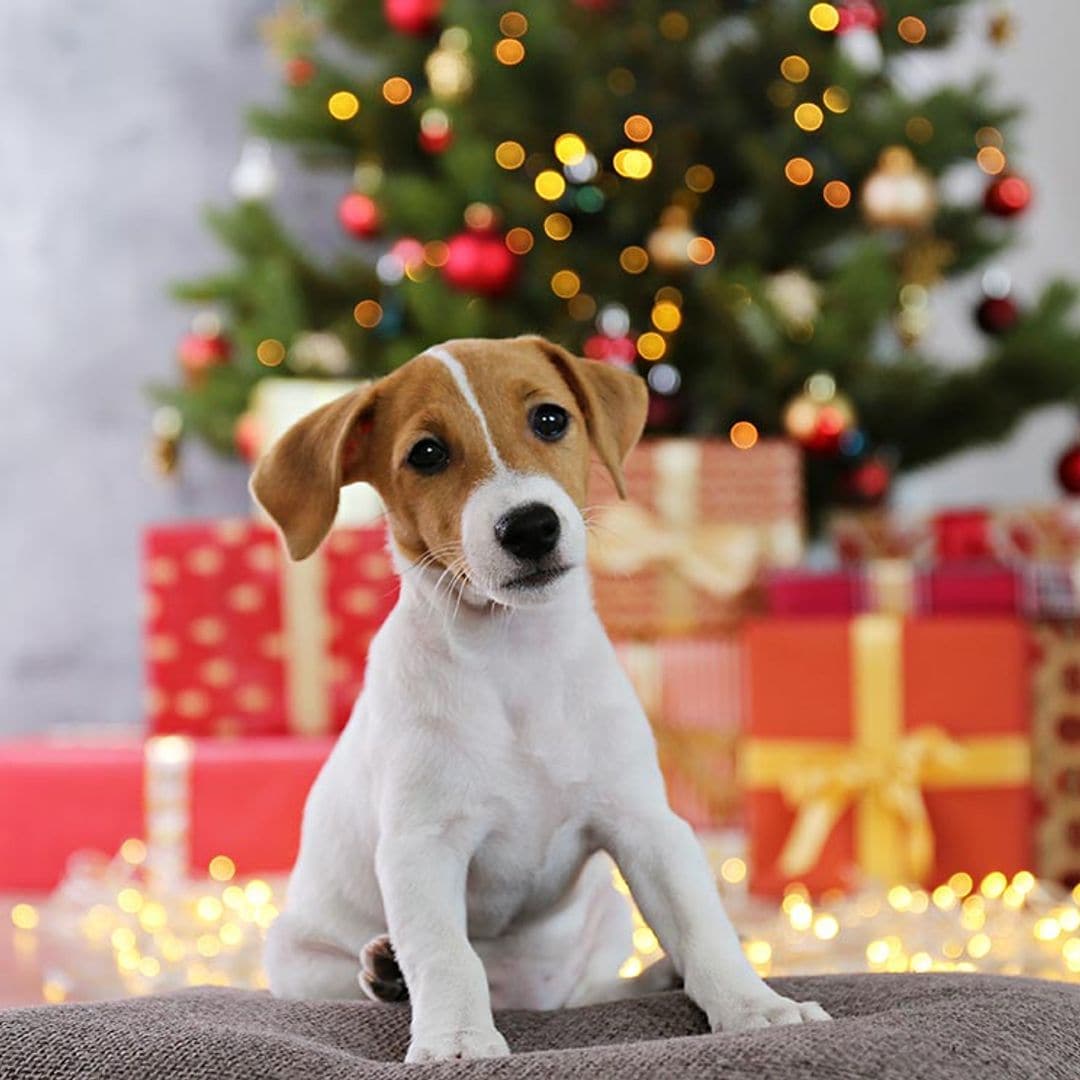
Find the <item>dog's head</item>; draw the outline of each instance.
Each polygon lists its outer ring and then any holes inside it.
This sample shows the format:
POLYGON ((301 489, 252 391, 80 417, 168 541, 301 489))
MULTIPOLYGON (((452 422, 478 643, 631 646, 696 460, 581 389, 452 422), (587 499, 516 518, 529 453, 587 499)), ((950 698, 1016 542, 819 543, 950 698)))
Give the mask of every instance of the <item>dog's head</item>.
POLYGON ((501 340, 462 340, 431 348, 385 378, 346 395, 307 416, 284 434, 259 463, 252 479, 252 492, 280 527, 292 557, 302 560, 316 549, 333 523, 341 485, 368 480, 383 497, 396 548, 409 563, 440 567, 484 599, 511 606, 543 602, 556 594, 562 581, 585 563, 584 511, 590 460, 593 450, 608 469, 620 494, 624 494, 622 463, 642 432, 648 400, 644 382, 631 373, 581 359, 537 336, 501 340))

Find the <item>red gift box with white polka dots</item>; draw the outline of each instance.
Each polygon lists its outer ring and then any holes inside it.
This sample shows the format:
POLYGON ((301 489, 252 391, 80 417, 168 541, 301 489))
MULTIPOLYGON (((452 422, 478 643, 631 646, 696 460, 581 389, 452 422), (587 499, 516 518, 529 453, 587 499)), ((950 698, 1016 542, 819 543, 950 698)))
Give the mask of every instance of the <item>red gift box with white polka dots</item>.
POLYGON ((143 536, 144 617, 148 721, 151 732, 201 735, 330 734, 343 728, 362 686, 364 666, 371 639, 396 601, 397 589, 382 527, 336 529, 316 555, 302 563, 291 563, 273 528, 251 521, 227 520, 150 527, 143 536))

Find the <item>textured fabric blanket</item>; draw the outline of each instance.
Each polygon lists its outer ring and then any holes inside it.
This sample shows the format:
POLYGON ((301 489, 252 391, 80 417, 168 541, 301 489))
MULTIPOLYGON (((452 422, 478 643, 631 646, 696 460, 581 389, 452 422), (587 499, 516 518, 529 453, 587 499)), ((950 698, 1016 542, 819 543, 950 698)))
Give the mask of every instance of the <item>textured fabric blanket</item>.
POLYGON ((681 993, 673 992, 622 1002, 551 1013, 505 1012, 496 1018, 514 1053, 506 1059, 411 1066, 401 1064, 408 1038, 409 1006, 276 1001, 265 994, 224 990, 195 990, 171 996, 95 1004, 34 1007, 0 1012, 0 1078, 18 1080, 76 1076, 90 1080, 309 1078, 498 1077, 644 1078, 717 1077, 753 1080, 927 1078, 1080 1079, 1080 986, 1004 977, 929 974, 810 977, 773 980, 774 987, 796 998, 818 1000, 837 1018, 835 1023, 771 1029, 730 1036, 708 1034, 702 1014, 681 993))

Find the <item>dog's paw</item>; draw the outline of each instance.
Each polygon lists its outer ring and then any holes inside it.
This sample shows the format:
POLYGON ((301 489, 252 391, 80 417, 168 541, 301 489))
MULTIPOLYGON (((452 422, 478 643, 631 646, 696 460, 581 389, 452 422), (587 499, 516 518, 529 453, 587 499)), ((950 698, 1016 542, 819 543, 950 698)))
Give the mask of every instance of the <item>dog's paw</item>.
POLYGON ((782 1026, 831 1020, 829 1014, 816 1002, 797 1002, 784 997, 763 986, 761 991, 750 993, 734 993, 715 1008, 708 1010, 709 1020, 713 1031, 734 1032, 745 1031, 775 1026, 782 1026))
POLYGON ((408 989, 397 962, 395 953, 388 935, 380 935, 366 944, 360 954, 361 970, 359 974, 360 986, 367 996, 377 1001, 390 1002, 400 1002, 408 999, 408 989))
POLYGON ((436 1033, 422 1033, 414 1036, 406 1054, 405 1062, 410 1064, 436 1061, 487 1058, 508 1056, 510 1052, 506 1040, 493 1026, 489 1029, 469 1029, 436 1033))

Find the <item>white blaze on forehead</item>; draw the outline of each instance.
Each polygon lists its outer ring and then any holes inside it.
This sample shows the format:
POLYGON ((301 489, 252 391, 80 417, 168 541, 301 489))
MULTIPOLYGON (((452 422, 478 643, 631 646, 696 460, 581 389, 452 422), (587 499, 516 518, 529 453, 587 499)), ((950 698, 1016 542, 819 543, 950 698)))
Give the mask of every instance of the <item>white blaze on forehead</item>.
POLYGON ((466 403, 474 414, 479 424, 494 465, 498 469, 504 469, 505 466, 495 446, 484 414, 463 366, 443 345, 427 349, 426 354, 436 359, 448 370, 466 403))

